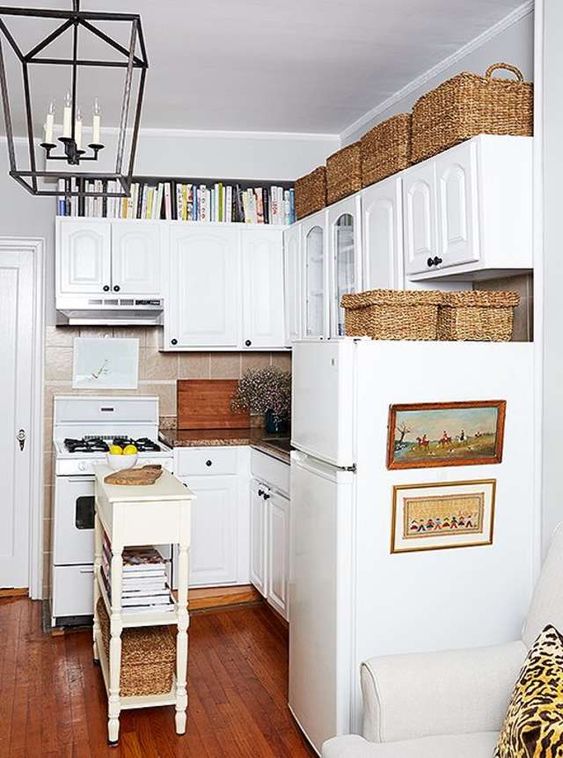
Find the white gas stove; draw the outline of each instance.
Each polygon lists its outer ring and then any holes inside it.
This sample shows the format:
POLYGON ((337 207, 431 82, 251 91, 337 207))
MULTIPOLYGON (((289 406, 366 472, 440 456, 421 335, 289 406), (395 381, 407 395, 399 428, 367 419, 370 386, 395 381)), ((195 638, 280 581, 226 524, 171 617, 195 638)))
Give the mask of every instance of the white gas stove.
POLYGON ((172 471, 173 451, 158 440, 159 409, 157 397, 137 396, 131 397, 57 396, 54 400, 54 416, 53 439, 55 454, 55 487, 53 523, 52 625, 65 624, 82 621, 92 615, 93 588, 94 466, 105 463, 108 446, 114 442, 121 444, 132 443, 138 448, 138 465, 144 462, 157 463, 172 471))

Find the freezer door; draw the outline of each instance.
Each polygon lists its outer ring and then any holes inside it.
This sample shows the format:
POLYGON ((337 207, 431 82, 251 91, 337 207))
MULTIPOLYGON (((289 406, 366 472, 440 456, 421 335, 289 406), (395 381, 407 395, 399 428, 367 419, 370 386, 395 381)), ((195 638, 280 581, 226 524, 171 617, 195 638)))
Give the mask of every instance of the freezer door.
POLYGON ((351 640, 353 596, 352 566, 354 550, 353 539, 355 475, 315 461, 294 451, 291 463, 290 572, 289 707, 306 736, 319 752, 324 740, 350 731, 350 703, 352 675, 352 651, 351 640))
POLYGON ((311 456, 340 467, 349 467, 355 463, 354 430, 356 342, 346 338, 328 341, 294 343, 292 368, 293 382, 292 413, 292 443, 295 448, 311 456))

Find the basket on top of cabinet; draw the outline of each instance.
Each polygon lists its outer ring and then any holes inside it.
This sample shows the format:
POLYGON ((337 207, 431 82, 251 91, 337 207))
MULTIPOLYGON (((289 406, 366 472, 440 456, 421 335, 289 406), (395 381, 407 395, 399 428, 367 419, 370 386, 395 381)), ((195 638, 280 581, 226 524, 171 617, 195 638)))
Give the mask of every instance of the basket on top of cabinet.
POLYGON ((439 308, 438 323, 438 336, 439 340, 458 341, 510 341, 512 336, 514 308, 519 304, 520 297, 517 292, 507 291, 458 291, 443 293, 443 301, 439 308))
POLYGON ((472 73, 464 72, 448 80, 418 99, 414 106, 412 114, 411 162, 416 163, 433 156, 463 141, 479 134, 489 134, 521 136, 531 136, 533 132, 533 84, 525 82, 519 69, 507 63, 497 63, 490 66, 483 77, 472 73), (494 72, 498 69, 509 71, 516 76, 516 80, 493 77, 494 72))
POLYGON ((308 174, 296 180, 295 185, 295 204, 296 216, 299 220, 324 208, 327 203, 327 187, 326 170, 325 165, 317 168, 308 174))
POLYGON ((372 290, 355 294, 347 294, 342 297, 341 304, 345 311, 345 332, 347 336, 367 336, 379 340, 436 340, 438 331, 438 310, 443 298, 442 291, 426 290, 372 290))
POLYGON ((411 132, 411 113, 400 113, 376 125, 360 139, 361 158, 362 186, 366 187, 384 179, 410 166, 411 132))
POLYGON ((341 149, 327 158, 326 163, 327 191, 327 198, 328 204, 334 203, 362 189, 362 166, 360 142, 356 142, 341 149))

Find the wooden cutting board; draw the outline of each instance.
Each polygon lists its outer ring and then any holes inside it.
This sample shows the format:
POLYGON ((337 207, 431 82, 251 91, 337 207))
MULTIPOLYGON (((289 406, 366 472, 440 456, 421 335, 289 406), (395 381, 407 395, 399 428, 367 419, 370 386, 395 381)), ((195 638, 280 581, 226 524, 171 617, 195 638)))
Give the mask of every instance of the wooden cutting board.
POLYGON ((162 474, 162 465, 146 465, 140 468, 135 468, 119 470, 105 477, 104 482, 108 484, 117 485, 127 485, 131 486, 150 485, 154 484, 162 474))
POLYGON ((177 380, 177 427, 181 430, 208 429, 241 429, 250 427, 249 411, 235 413, 231 408, 231 401, 237 389, 238 380, 177 380))

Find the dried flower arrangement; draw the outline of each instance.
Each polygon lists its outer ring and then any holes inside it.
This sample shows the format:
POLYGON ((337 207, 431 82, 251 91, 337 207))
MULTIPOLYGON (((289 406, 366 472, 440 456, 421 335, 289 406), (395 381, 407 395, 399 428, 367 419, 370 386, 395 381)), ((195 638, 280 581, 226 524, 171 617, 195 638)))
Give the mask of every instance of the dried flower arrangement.
POLYGON ((270 367, 262 369, 248 369, 239 381, 237 390, 232 401, 233 410, 248 410, 253 414, 270 414, 277 423, 288 420, 290 415, 291 401, 291 372, 275 367, 270 367))

